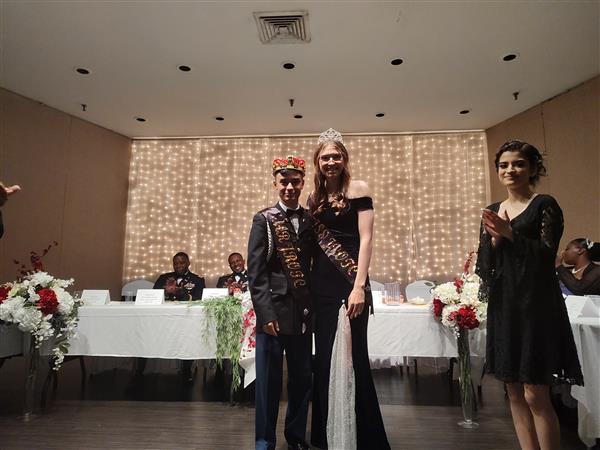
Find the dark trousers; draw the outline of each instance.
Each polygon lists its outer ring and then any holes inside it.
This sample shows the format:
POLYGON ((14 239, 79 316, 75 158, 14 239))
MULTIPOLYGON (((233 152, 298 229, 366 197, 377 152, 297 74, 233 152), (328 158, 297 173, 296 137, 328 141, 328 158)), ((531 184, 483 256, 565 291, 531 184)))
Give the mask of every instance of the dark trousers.
POLYGON ((256 450, 274 450, 276 443, 276 429, 279 405, 282 386, 283 354, 285 350, 288 372, 288 405, 285 420, 284 434, 288 443, 293 444, 305 441, 308 407, 311 394, 312 375, 311 366, 312 335, 308 333, 301 335, 285 335, 273 336, 263 333, 257 333, 256 344, 256 407, 255 426, 256 450))

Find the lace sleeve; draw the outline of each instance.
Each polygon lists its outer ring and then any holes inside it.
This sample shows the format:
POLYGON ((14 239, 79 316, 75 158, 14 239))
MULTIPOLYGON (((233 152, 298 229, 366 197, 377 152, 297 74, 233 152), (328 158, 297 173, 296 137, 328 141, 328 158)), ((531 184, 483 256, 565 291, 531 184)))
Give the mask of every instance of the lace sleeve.
POLYGON ((493 264, 492 253, 491 236, 485 231, 482 220, 480 225, 479 244, 477 254, 477 259, 475 272, 482 280, 482 289, 480 290, 482 299, 487 297, 493 277, 493 264))
POLYGON ((551 250, 553 255, 557 254, 564 227, 563 215, 560 208, 556 202, 553 202, 542 209, 541 232, 540 232, 542 244, 551 250))

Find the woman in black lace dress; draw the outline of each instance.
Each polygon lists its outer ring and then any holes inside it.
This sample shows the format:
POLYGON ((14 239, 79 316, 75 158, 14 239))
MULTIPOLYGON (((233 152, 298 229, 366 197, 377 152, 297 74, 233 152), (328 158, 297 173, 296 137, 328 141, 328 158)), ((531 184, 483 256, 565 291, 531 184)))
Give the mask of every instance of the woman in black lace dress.
POLYGON ((583 379, 566 309, 554 268, 554 262, 563 230, 562 211, 554 198, 548 195, 534 193, 533 187, 545 171, 542 156, 536 148, 522 141, 512 140, 505 143, 496 154, 495 163, 500 182, 507 188, 507 200, 490 205, 483 212, 478 261, 478 272, 489 292, 486 367, 487 371, 506 383, 514 425, 522 449, 556 450, 560 445, 560 427, 550 399, 549 388, 554 375, 580 385, 583 379))
POLYGON ((370 301, 366 300, 365 290, 368 286, 368 269, 371 257, 374 214, 372 201, 366 183, 361 181, 351 181, 348 166, 348 153, 343 144, 341 135, 331 129, 321 135, 318 148, 314 155, 315 171, 315 190, 309 198, 309 210, 329 231, 345 251, 349 253, 358 264, 358 269, 353 285, 347 279, 322 250, 318 249, 311 275, 311 290, 316 313, 315 336, 315 359, 311 435, 311 444, 322 449, 328 449, 327 436, 328 397, 330 381, 331 356, 337 327, 338 315, 342 303, 346 304, 351 330, 352 357, 355 381, 355 399, 356 441, 358 450, 386 450, 390 448, 385 431, 371 372, 367 346, 367 329, 370 301))

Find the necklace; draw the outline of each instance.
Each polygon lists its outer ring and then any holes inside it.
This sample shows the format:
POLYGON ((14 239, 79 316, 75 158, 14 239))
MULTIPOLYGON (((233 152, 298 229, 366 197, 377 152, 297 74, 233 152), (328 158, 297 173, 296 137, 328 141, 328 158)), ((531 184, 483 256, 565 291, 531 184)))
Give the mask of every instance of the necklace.
POLYGON ((576 268, 572 268, 571 270, 571 273, 574 275, 585 269, 590 264, 586 265, 576 270, 574 269, 576 268))

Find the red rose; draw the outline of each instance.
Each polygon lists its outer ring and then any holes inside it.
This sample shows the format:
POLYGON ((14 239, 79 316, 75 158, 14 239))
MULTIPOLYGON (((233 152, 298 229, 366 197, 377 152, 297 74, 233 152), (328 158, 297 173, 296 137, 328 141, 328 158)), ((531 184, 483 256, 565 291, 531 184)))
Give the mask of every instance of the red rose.
POLYGON ((433 312, 435 317, 441 317, 442 311, 445 305, 442 301, 437 298, 433 298, 433 312))
POLYGON ((8 286, 1 286, 0 289, 0 304, 6 299, 8 298, 8 293, 10 292, 11 288, 8 286))
POLYGON ((478 327, 479 325, 476 314, 473 308, 469 306, 463 306, 458 310, 450 314, 449 319, 456 322, 456 323, 460 329, 465 329, 470 330, 478 327))
POLYGON ((454 284, 454 285, 456 288, 457 293, 461 294, 462 287, 464 283, 464 281, 460 279, 455 279, 454 284))
POLYGON ((45 315, 52 314, 56 313, 58 309, 58 301, 56 295, 54 291, 50 289, 42 289, 36 293, 40 296, 37 306, 40 311, 45 315))

